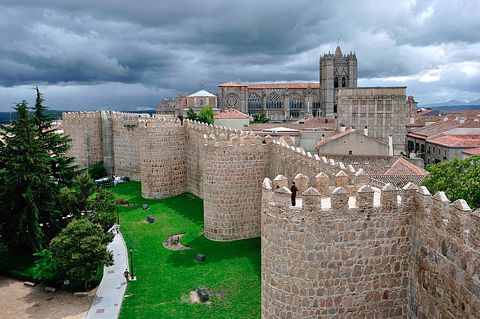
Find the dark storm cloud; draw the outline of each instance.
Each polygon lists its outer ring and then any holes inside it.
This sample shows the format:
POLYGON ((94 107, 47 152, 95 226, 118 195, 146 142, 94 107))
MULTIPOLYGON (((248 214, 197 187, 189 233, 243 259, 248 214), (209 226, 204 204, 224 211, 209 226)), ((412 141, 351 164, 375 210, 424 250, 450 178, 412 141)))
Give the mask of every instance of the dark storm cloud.
POLYGON ((359 74, 363 82, 370 85, 408 85, 410 93, 420 97, 426 102, 447 98, 464 99, 479 98, 480 60, 480 5, 478 1, 433 0, 361 1, 220 1, 169 1, 147 0, 140 1, 96 0, 71 1, 57 0, 2 0, 0 5, 0 106, 4 109, 14 101, 23 99, 32 85, 38 84, 45 88, 57 108, 91 107, 113 105, 121 107, 141 105, 152 106, 161 96, 199 89, 200 83, 215 93, 217 84, 231 80, 254 81, 318 81, 318 56, 334 49, 339 36, 344 53, 355 50, 359 61, 359 74))

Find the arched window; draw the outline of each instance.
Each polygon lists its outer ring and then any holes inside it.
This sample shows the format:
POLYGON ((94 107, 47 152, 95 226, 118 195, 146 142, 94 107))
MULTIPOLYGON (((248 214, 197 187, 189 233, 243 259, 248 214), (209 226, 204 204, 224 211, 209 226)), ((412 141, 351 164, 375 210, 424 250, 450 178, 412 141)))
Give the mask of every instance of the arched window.
POLYGON ((334 88, 338 88, 338 77, 335 77, 334 80, 334 88))
POLYGON ((342 87, 345 87, 346 85, 346 78, 344 77, 342 77, 342 87))
POLYGON ((248 97, 248 110, 258 110, 262 109, 262 101, 259 95, 254 93, 250 93, 248 97))
POLYGON ((282 103, 280 99, 280 97, 275 91, 268 96, 266 106, 267 109, 281 109, 282 107, 282 103))
POLYGON ((302 101, 301 97, 298 93, 294 93, 290 95, 290 101, 289 103, 290 109, 302 109, 302 101))

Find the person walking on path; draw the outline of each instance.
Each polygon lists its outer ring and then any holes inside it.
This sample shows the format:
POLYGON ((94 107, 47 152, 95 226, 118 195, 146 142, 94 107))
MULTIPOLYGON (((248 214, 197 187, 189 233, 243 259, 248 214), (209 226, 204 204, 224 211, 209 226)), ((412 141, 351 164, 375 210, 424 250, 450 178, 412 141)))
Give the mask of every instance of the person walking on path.
POLYGON ((126 280, 127 283, 129 280, 130 274, 128 270, 129 269, 126 269, 123 274, 126 280))
POLYGON ((292 206, 296 206, 296 193, 298 190, 298 189, 295 184, 295 182, 292 182, 292 185, 290 189, 291 193, 291 200, 292 206))

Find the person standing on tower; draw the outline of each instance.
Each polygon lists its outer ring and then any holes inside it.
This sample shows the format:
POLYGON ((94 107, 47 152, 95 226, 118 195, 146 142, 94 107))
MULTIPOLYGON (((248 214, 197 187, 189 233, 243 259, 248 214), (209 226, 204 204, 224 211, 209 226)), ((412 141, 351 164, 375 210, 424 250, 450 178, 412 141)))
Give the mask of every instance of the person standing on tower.
POLYGON ((291 193, 291 200, 292 206, 296 206, 296 193, 298 190, 298 189, 295 184, 295 182, 292 182, 292 185, 290 189, 291 193))

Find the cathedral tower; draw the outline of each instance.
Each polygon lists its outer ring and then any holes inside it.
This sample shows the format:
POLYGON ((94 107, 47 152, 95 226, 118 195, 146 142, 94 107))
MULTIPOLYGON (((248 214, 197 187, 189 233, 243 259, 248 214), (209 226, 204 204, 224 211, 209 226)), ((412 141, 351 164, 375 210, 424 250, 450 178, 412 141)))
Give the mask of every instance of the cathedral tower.
POLYGON ((357 87, 357 61, 355 53, 350 52, 347 56, 343 54, 339 45, 338 45, 335 51, 335 54, 329 53, 320 58, 320 109, 322 113, 322 116, 335 116, 337 112, 337 98, 336 98, 338 89, 344 87, 357 87))

